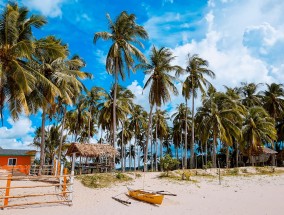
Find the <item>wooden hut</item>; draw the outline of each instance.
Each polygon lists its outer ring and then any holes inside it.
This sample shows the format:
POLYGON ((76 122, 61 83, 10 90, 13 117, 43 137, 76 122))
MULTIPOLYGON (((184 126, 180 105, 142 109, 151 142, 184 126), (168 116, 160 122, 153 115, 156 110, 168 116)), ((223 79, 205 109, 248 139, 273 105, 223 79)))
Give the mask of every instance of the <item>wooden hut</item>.
POLYGON ((69 147, 67 151, 67 155, 71 157, 74 153, 77 158, 79 157, 80 159, 79 163, 75 168, 79 174, 98 172, 105 172, 109 171, 114 168, 115 164, 114 159, 115 156, 119 155, 118 151, 112 146, 108 144, 88 144, 72 143, 69 147))
POLYGON ((260 164, 264 165, 265 164, 269 164, 269 160, 271 160, 271 157, 276 155, 278 152, 266 147, 261 147, 259 146, 257 151, 254 151, 252 155, 250 163, 253 164, 257 163, 260 164))

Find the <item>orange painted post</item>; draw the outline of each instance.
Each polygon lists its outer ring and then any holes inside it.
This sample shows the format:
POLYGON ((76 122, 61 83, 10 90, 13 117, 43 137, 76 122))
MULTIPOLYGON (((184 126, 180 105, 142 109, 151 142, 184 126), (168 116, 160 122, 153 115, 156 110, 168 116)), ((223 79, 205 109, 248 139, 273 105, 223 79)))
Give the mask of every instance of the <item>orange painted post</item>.
POLYGON ((58 160, 57 165, 57 175, 60 175, 61 169, 61 164, 58 160))
POLYGON ((63 187, 63 191, 62 189, 64 198, 66 195, 65 191, 66 193, 66 189, 67 185, 66 187, 67 183, 67 179, 68 169, 66 168, 64 168, 64 174, 63 187))
MULTIPOLYGON (((9 174, 7 179, 6 188, 5 197, 6 197, 10 195, 10 188, 12 176, 12 174, 9 174)), ((5 198, 4 201, 4 206, 8 206, 8 202, 9 198, 5 198)))

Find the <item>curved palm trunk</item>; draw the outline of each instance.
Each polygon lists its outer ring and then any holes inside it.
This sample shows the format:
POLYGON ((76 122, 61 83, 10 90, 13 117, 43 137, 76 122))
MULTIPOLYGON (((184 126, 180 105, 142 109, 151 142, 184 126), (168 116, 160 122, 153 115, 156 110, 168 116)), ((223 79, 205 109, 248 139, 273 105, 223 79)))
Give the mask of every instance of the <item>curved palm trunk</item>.
POLYGON ((153 135, 151 131, 150 143, 151 141, 151 151, 150 149, 151 153, 151 171, 153 171, 153 163, 154 165, 153 160, 153 135))
POLYGON ((65 121, 66 115, 66 109, 67 108, 63 107, 63 117, 62 124, 60 140, 59 149, 58 156, 58 160, 60 163, 61 159, 62 149, 63 139, 63 135, 64 137, 63 133, 65 128, 65 123, 66 119, 65 121))
POLYGON ((45 162, 45 123, 46 111, 43 107, 42 119, 41 132, 41 137, 40 154, 40 163, 39 170, 38 174, 40 175, 42 174, 43 166, 45 162))
POLYGON ((149 119, 148 124, 147 135, 146 142, 144 147, 145 151, 144 152, 144 170, 146 173, 147 169, 147 163, 148 147, 149 137, 152 125, 152 117, 153 105, 151 105, 150 108, 149 119))
POLYGON ((122 172, 125 172, 125 164, 124 159, 125 155, 124 148, 124 137, 123 133, 124 127, 122 122, 122 130, 121 145, 121 166, 122 172))
POLYGON ((88 143, 90 143, 90 139, 91 135, 90 132, 91 134, 91 127, 90 129, 91 123, 91 119, 89 115, 88 120, 88 143))
POLYGON ((194 167, 194 138, 195 140, 194 135, 195 135, 194 130, 194 122, 195 124, 194 119, 194 95, 195 97, 194 93, 194 89, 192 86, 192 138, 190 146, 190 168, 193 169, 194 167))
POLYGON ((185 159, 184 166, 186 170, 187 168, 187 99, 185 99, 186 110, 185 115, 185 159))
MULTIPOLYGON (((118 62, 118 58, 116 58, 116 65, 115 78, 114 89, 113 106, 113 146, 115 149, 116 141, 116 110, 117 94, 117 86, 118 78, 118 74, 119 70, 118 72, 119 67, 118 62)), ((115 155, 114 153, 114 158, 113 158, 115 162, 115 155)))

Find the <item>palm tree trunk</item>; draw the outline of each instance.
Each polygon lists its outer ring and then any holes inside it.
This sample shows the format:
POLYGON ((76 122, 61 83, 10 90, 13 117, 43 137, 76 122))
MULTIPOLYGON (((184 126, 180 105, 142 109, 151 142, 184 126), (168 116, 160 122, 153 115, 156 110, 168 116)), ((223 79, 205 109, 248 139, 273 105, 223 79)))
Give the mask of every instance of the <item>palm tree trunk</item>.
POLYGON ((134 171, 136 171, 136 159, 137 155, 136 157, 137 153, 136 145, 137 139, 135 134, 134 147, 134 171))
POLYGON ((226 167, 229 168, 230 168, 229 163, 229 147, 227 144, 226 149, 226 167))
POLYGON ((148 147, 149 137, 152 125, 152 116, 153 106, 151 103, 150 108, 149 119, 148 124, 147 135, 146 142, 144 148, 145 149, 144 154, 144 172, 148 171, 147 170, 147 161, 148 151, 148 147))
POLYGON ((131 171, 131 141, 129 141, 129 171, 131 171))
POLYGON ((124 159, 125 155, 124 150, 124 137, 123 133, 124 127, 122 122, 122 130, 121 145, 121 155, 122 153, 121 160, 121 166, 122 172, 125 172, 125 166, 124 159))
POLYGON ((206 146, 205 151, 205 164, 207 168, 208 158, 208 142, 206 139, 205 148, 206 146))
POLYGON ((39 170, 38 174, 40 175, 42 174, 43 166, 45 162, 45 125, 46 111, 44 107, 43 109, 42 118, 41 133, 41 137, 40 154, 40 163, 39 170))
POLYGON ((150 149, 151 155, 151 170, 153 173, 153 135, 152 133, 150 138, 152 139, 150 139, 151 143, 151 151, 150 149))
POLYGON ((66 115, 66 109, 67 108, 63 107, 63 115, 62 124, 61 133, 59 147, 58 158, 58 162, 62 161, 61 160, 62 147, 63 141, 63 135, 64 137, 63 133, 65 128, 65 123, 66 119, 65 121, 66 115))
MULTIPOLYGON (((113 105, 113 146, 115 149, 116 141, 116 110, 117 94, 117 87, 118 77, 119 67, 118 62, 118 58, 115 58, 116 62, 115 80, 114 87, 113 105)), ((114 162, 115 160, 115 153, 114 155, 114 162)))
MULTIPOLYGON (((161 141, 160 139, 160 162, 163 156, 163 144, 164 140, 163 137, 161 141)), ((162 171, 163 171, 162 167, 160 164, 161 168, 160 166, 161 170, 162 171)))
MULTIPOLYGON (((194 95, 195 97, 194 93, 194 89, 193 87, 195 86, 192 86, 192 138, 190 146, 190 168, 193 169, 194 167, 194 138, 195 140, 194 135, 195 135, 194 132, 194 95)), ((193 84, 193 81, 192 82, 193 84)))
MULTIPOLYGON (((276 166, 275 165, 276 161, 275 163, 276 158, 275 160, 275 154, 270 155, 272 156, 272 166, 276 166)), ((271 144, 272 150, 275 150, 275 145, 273 140, 271 144)))
POLYGON ((236 142, 236 167, 238 167, 239 159, 239 155, 238 146, 238 142, 236 142))
POLYGON ((187 99, 185 98, 186 111, 185 114, 185 161, 184 166, 186 170, 187 168, 187 99))
POLYGON ((91 133, 90 135, 91 131, 91 127, 90 129, 91 123, 91 116, 89 116, 88 119, 88 143, 90 143, 90 139, 91 133))
POLYGON ((159 170, 158 169, 157 158, 158 153, 157 155, 158 147, 158 143, 157 139, 158 141, 157 135, 158 137, 158 130, 157 132, 158 128, 158 123, 156 123, 156 127, 155 138, 155 154, 156 152, 155 161, 155 171, 159 170))
POLYGON ((180 133, 180 139, 181 143, 180 141, 181 150, 181 154, 182 168, 184 168, 184 158, 183 149, 184 147, 182 143, 182 130, 180 133))
POLYGON ((212 154, 212 160, 213 168, 216 168, 217 164, 216 166, 216 151, 217 137, 215 130, 213 133, 213 139, 212 154))

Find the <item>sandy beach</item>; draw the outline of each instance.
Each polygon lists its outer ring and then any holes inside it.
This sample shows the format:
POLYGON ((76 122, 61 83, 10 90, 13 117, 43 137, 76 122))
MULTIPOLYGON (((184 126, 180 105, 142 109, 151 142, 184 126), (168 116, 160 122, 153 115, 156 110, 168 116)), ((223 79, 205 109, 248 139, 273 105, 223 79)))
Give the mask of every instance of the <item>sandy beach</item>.
MULTIPOLYGON (((30 206, 23 208, 12 208, 1 211, 2 215, 27 215, 50 214, 86 215, 101 214, 107 215, 116 214, 177 214, 238 214, 277 215, 282 213, 284 209, 283 199, 282 196, 284 192, 284 174, 276 175, 259 175, 246 177, 244 176, 231 176, 223 177, 221 185, 219 185, 218 177, 207 177, 197 176, 191 177, 192 181, 176 181, 158 177, 161 173, 147 173, 143 176, 135 179, 133 181, 116 185, 109 188, 91 189, 83 186, 80 181, 75 180, 74 188, 75 192, 72 206, 60 205, 52 205, 30 206), (119 194, 119 198, 127 200, 128 198, 125 194, 127 190, 127 186, 133 188, 142 188, 144 183, 145 189, 151 190, 165 190, 177 194, 177 196, 165 196, 164 203, 160 206, 156 206, 130 199, 132 205, 126 206, 110 198, 119 194)), ((40 182, 25 182, 26 183, 42 183, 40 182)), ((14 182, 19 184, 23 182, 14 182)))

